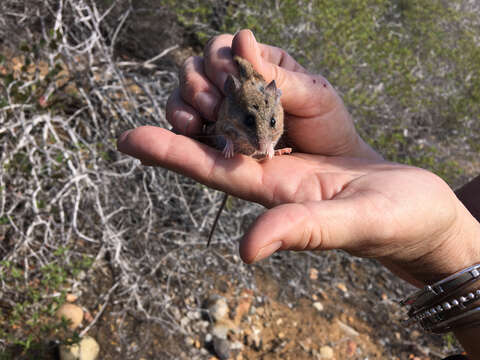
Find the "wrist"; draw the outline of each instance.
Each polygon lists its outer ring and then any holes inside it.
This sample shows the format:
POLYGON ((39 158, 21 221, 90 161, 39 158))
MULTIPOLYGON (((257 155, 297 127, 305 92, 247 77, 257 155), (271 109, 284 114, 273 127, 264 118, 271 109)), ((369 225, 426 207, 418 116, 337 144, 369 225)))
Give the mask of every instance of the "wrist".
POLYGON ((480 223, 459 203, 459 209, 457 219, 443 236, 440 235, 438 244, 435 249, 417 260, 418 263, 413 268, 420 269, 412 274, 417 282, 416 285, 421 287, 434 283, 463 269, 478 263, 480 263, 480 223))

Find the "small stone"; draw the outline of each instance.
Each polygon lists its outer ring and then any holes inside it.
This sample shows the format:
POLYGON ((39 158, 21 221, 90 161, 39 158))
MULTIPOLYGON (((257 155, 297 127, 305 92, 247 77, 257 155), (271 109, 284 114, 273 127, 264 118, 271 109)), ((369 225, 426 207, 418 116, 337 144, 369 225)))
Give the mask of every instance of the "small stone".
POLYGON ((234 323, 230 320, 229 319, 225 319, 214 324, 211 330, 212 335, 221 338, 226 339, 229 332, 236 332, 239 330, 238 329, 234 323))
POLYGON ((241 342, 237 341, 230 343, 230 349, 233 351, 239 351, 243 350, 244 346, 241 342))
POLYGON ((318 270, 314 268, 311 268, 309 271, 309 278, 312 280, 317 280, 318 278, 318 270))
POLYGON ((344 332, 346 334, 351 337, 355 337, 359 336, 359 334, 356 330, 344 323, 339 320, 337 320, 337 322, 339 326, 344 332))
POLYGON ((324 310, 324 307, 322 303, 320 302, 315 302, 314 301, 313 306, 316 310, 320 312, 324 310))
POLYGON ((200 316, 200 312, 196 311, 188 311, 186 315, 190 320, 196 320, 200 319, 201 315, 200 316))
POLYGON ((199 340, 197 340, 199 339, 195 340, 194 344, 197 349, 199 349, 201 346, 201 344, 199 340))
POLYGON ((61 306, 57 311, 56 315, 58 319, 62 319, 62 317, 70 321, 69 326, 71 330, 75 330, 81 323, 83 319, 84 314, 82 309, 78 306, 73 304, 66 303, 61 306))
POLYGON ((281 332, 279 334, 278 332, 278 336, 281 340, 282 339, 285 337, 285 333, 281 332))
POLYGON ((281 318, 279 318, 276 322, 277 325, 281 325, 283 323, 283 319, 281 318))
POLYGON ((320 359, 332 359, 334 355, 334 352, 332 348, 328 346, 322 346, 320 349, 320 359))
POLYGON ((187 337, 185 340, 186 345, 189 346, 193 346, 193 345, 195 341, 192 337, 187 337))
POLYGON ((76 295, 72 294, 67 294, 66 297, 66 301, 70 303, 76 302, 75 301, 79 298, 76 295))
POLYGON ((219 298, 219 299, 215 301, 215 302, 209 309, 210 314, 215 321, 226 318, 228 317, 229 309, 228 305, 225 299, 223 298, 219 298))
POLYGON ((251 338, 253 347, 254 350, 259 351, 262 349, 262 344, 263 346, 262 340, 260 334, 261 334, 261 330, 255 327, 253 327, 252 330, 252 334, 251 338))
POLYGON ((410 338, 413 340, 417 340, 421 335, 421 334, 418 330, 414 330, 410 332, 410 338))
POLYGON ((335 286, 344 293, 348 292, 347 291, 347 288, 345 284, 343 283, 339 283, 335 286))
POLYGON ((63 345, 60 346, 60 360, 96 360, 99 354, 100 348, 97 342, 93 338, 89 336, 84 336, 78 344, 74 344, 69 346, 63 345))
POLYGON ((230 344, 228 340, 219 338, 214 336, 213 341, 213 347, 215 352, 219 359, 224 360, 226 360, 230 358, 230 344))
POLYGON ((348 357, 350 357, 354 356, 355 353, 357 348, 357 343, 351 340, 348 340, 347 345, 347 350, 346 352, 348 357))

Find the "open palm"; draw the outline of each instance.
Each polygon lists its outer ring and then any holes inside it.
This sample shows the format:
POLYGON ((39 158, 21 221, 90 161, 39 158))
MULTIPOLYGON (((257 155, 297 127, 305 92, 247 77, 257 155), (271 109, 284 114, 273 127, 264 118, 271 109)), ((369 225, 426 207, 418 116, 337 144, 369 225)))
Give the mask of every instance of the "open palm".
POLYGON ((270 209, 260 216, 241 241, 240 252, 243 260, 249 263, 265 258, 278 250, 316 250, 343 249, 355 255, 377 258, 400 276, 414 283, 419 276, 413 263, 421 260, 422 277, 427 279, 429 270, 434 274, 438 267, 444 269, 454 246, 451 237, 470 230, 458 219, 469 215, 446 184, 434 174, 420 169, 387 162, 345 157, 330 157, 299 153, 275 157, 271 160, 259 161, 239 154, 231 159, 224 159, 220 152, 185 136, 175 134, 165 129, 147 126, 124 133, 118 141, 119 150, 142 160, 145 164, 162 166, 188 176, 206 185, 263 205, 270 209), (431 269, 424 269, 429 256, 436 259, 431 269))

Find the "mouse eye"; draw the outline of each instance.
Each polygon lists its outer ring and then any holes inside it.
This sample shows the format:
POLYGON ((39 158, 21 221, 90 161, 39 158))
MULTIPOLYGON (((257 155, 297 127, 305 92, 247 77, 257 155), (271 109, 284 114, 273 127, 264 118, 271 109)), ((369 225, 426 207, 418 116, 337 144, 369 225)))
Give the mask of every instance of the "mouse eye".
POLYGON ((244 119, 243 121, 245 126, 251 128, 255 126, 255 117, 251 114, 247 114, 244 119))
POLYGON ((270 120, 270 125, 273 129, 274 128, 276 124, 276 120, 273 116, 270 120))

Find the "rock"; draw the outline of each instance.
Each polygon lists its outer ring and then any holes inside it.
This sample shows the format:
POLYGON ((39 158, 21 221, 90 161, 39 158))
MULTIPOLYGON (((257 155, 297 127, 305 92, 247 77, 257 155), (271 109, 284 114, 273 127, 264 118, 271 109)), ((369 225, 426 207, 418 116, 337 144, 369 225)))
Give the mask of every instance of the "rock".
POLYGON ((320 349, 319 359, 331 359, 334 357, 334 353, 332 348, 328 346, 322 346, 320 349))
POLYGON ((59 308, 56 313, 57 318, 61 320, 62 317, 70 321, 69 324, 69 328, 72 330, 76 329, 81 323, 83 319, 83 310, 78 306, 70 303, 66 303, 59 308))
POLYGON ((257 351, 260 351, 262 348, 263 343, 260 335, 261 334, 261 330, 255 327, 252 327, 252 333, 251 337, 252 343, 252 348, 257 351))
POLYGON ((214 337, 213 340, 213 347, 215 352, 217 356, 220 360, 226 360, 230 358, 230 343, 228 340, 216 337, 214 337))
POLYGON ((73 294, 67 294, 66 297, 66 301, 71 303, 75 302, 78 298, 79 297, 73 294))
POLYGON ((345 284, 343 283, 339 283, 335 286, 344 293, 348 292, 347 291, 347 288, 345 284))
POLYGON ((186 315, 190 320, 196 320, 200 319, 201 315, 200 312, 196 311, 188 311, 186 315))
POLYGON ((318 311, 320 312, 324 310, 324 307, 322 303, 317 301, 318 302, 314 302, 313 305, 313 307, 318 311))
POLYGON ((185 344, 188 346, 193 346, 195 342, 195 340, 191 337, 186 337, 185 340, 185 344))
POLYGON ((344 332, 346 334, 351 337, 355 337, 359 336, 359 334, 356 330, 339 320, 337 320, 337 322, 339 326, 344 332))
POLYGON ((239 330, 238 329, 234 323, 230 320, 226 319, 224 320, 219 321, 213 325, 211 331, 212 335, 221 338, 226 339, 229 332, 236 332, 239 330))
POLYGON ((99 354, 100 348, 97 342, 93 338, 89 336, 84 336, 78 344, 68 345, 60 345, 60 360, 96 360, 99 354))
POLYGON ((314 268, 311 268, 309 271, 309 278, 312 280, 317 280, 318 278, 318 270, 314 268))
POLYGON ((355 355, 357 347, 357 343, 351 340, 348 340, 347 345, 347 349, 346 353, 348 357, 353 357, 355 355))
POLYGON ((212 306, 210 306, 208 310, 212 318, 216 321, 228 317, 229 310, 228 305, 225 299, 223 298, 219 298, 214 302, 212 306))
POLYGON ((230 344, 230 349, 233 351, 242 351, 244 347, 244 345, 240 342, 239 341, 235 341, 230 344))

